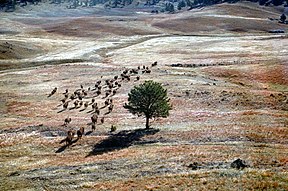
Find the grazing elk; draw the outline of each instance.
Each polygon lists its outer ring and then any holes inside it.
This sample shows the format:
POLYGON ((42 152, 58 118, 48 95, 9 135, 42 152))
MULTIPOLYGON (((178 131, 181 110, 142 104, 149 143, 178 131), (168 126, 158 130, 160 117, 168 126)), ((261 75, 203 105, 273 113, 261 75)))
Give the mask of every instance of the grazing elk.
POLYGON ((136 81, 139 81, 140 80, 140 76, 137 76, 136 79, 136 81))
POLYGON ((68 118, 65 118, 64 122, 64 126, 66 126, 70 123, 72 119, 70 117, 66 117, 68 118))
POLYGON ((80 127, 79 131, 78 129, 77 132, 77 138, 80 139, 81 139, 84 133, 84 127, 80 127))
POLYGON ((74 131, 70 130, 68 131, 67 132, 67 137, 63 140, 60 142, 60 144, 64 142, 66 143, 66 146, 68 146, 72 144, 75 133, 74 131))
POLYGON ((91 103, 93 104, 95 101, 94 97, 93 99, 92 97, 91 103))
POLYGON ((91 118, 92 124, 93 124, 97 123, 98 117, 98 115, 94 114, 93 114, 91 118))
POLYGON ((95 113, 98 115, 100 115, 100 111, 98 107, 96 108, 95 109, 95 113))
POLYGON ((108 108, 108 112, 111 113, 113 109, 114 105, 112 103, 108 108))
POLYGON ((85 102, 84 105, 85 110, 88 106, 90 104, 88 103, 90 102, 85 102))
POLYGON ((104 122, 104 117, 102 117, 100 121, 102 125, 104 122))
POLYGON ((76 101, 72 104, 74 104, 74 108, 78 108, 77 107, 79 103, 79 101, 78 100, 74 100, 76 101))
POLYGON ((153 67, 157 65, 157 61, 156 61, 150 66, 153 67))
POLYGON ((69 101, 68 101, 64 103, 63 106, 64 109, 67 109, 69 104, 69 101))
POLYGON ((62 103, 63 104, 66 102, 67 98, 64 98, 60 100, 62 103))
POLYGON ((94 130, 95 132, 96 126, 96 124, 94 123, 92 123, 91 127, 93 132, 94 130))
POLYGON ((96 103, 95 103, 91 105, 92 109, 93 110, 98 108, 98 104, 96 103))
POLYGON ((57 90, 57 87, 55 87, 48 96, 49 97, 55 94, 57 90))

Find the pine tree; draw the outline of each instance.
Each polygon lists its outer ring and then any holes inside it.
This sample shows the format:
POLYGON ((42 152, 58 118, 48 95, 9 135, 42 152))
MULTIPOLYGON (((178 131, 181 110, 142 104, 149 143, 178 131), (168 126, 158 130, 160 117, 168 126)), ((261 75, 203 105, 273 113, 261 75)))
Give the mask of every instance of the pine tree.
POLYGON ((167 90, 162 87, 160 83, 155 82, 151 80, 149 80, 144 83, 134 87, 130 92, 128 95, 128 104, 126 103, 124 104, 124 108, 129 110, 132 114, 140 116, 145 116, 146 118, 146 127, 148 130, 149 126, 149 119, 159 117, 167 117, 169 114, 169 110, 173 109, 169 103, 169 99, 167 96, 167 90))

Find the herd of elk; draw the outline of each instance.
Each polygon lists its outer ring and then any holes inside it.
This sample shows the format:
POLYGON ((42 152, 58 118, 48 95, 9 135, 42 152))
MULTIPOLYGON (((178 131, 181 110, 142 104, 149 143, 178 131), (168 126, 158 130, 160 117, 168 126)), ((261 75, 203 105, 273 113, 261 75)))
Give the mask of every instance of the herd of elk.
MULTIPOLYGON (((73 101, 74 106, 68 110, 83 108, 79 111, 83 111, 87 109, 90 104, 93 110, 88 111, 88 113, 92 112, 91 121, 91 125, 92 131, 95 131, 99 115, 100 115, 100 109, 104 109, 104 108, 108 107, 108 111, 104 115, 108 114, 112 112, 114 107, 112 98, 111 97, 117 94, 117 90, 122 87, 121 83, 129 82, 133 77, 135 82, 140 80, 139 72, 141 74, 148 73, 152 73, 148 66, 141 66, 143 67, 138 66, 137 68, 129 69, 124 69, 120 75, 117 75, 110 79, 103 80, 101 75, 101 80, 99 80, 94 84, 95 90, 89 87, 85 91, 83 84, 80 85, 80 89, 76 89, 73 93, 68 93, 70 92, 67 88, 64 93, 64 98, 60 100, 62 103, 63 111, 68 109, 69 103, 73 101), (97 103, 95 98, 104 92, 105 96, 101 98, 105 100, 102 107, 98 107, 98 103, 97 103), (91 101, 84 101, 85 99, 91 99, 91 101), (90 97, 88 98, 88 94, 90 97)), ((81 139, 84 133, 84 127, 82 127, 77 131, 67 130, 67 136, 61 143, 66 141, 66 145, 70 145, 73 143, 73 139, 76 133, 77 135, 77 139, 81 139)), ((68 126, 72 119, 69 117, 64 120, 64 126, 68 126)), ((48 96, 49 98, 57 92, 57 87, 55 87, 48 96)), ((100 120, 100 124, 104 124, 104 117, 102 116, 100 120)), ((157 66, 157 60, 151 66, 151 68, 157 66)))

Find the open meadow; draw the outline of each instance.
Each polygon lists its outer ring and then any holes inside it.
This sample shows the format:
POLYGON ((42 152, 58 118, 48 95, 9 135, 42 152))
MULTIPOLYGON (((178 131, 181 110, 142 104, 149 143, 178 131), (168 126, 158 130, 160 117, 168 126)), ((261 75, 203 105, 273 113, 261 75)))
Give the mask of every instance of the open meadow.
POLYGON ((288 26, 268 19, 279 17, 283 11, 272 7, 263 7, 247 2, 232 4, 221 4, 173 14, 153 14, 135 10, 125 9, 81 8, 70 10, 50 3, 45 11, 40 11, 40 6, 33 6, 10 13, 0 12, 0 190, 164 190, 288 190, 288 41, 287 34, 270 34, 270 30, 288 30, 288 26), (146 80, 153 80, 162 84, 167 90, 173 108, 168 118, 157 118, 151 121, 151 128, 146 131, 144 118, 131 115, 123 106, 127 101, 130 89, 146 80), (77 130, 81 127, 85 128, 85 135, 68 146, 61 142, 66 136, 69 129, 77 130), (85 97, 76 106, 74 100, 70 100, 66 109, 61 101, 64 97, 67 88, 69 98, 74 91, 85 92, 85 97), (92 98, 99 105, 100 113, 95 132, 91 130, 92 98), (117 82, 122 85, 113 87, 115 94, 104 95, 108 88, 105 84, 105 80, 110 80, 118 76, 117 82), (231 163, 239 158, 245 161, 246 169, 236 169, 231 167, 231 163), (130 78, 122 80, 119 76, 125 70, 131 71, 134 68, 138 73, 131 73, 130 78), (113 99, 114 108, 111 113, 105 105, 106 98, 113 99), (94 84, 101 79, 102 91, 99 96, 94 84), (71 122, 64 126, 64 118, 71 118, 71 122), (58 91, 50 97, 49 94, 56 86, 58 91), (110 132, 111 124, 118 129, 114 132, 110 132), (149 67, 150 73, 142 67, 149 67), (157 60, 157 66, 151 66, 157 60))

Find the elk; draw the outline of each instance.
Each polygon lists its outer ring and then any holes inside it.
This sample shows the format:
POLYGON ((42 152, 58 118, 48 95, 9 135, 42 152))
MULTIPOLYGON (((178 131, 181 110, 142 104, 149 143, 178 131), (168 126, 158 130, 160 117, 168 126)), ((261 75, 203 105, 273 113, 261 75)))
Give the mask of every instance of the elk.
POLYGON ((91 126, 92 130, 93 132, 96 128, 96 124, 94 123, 93 122, 91 126))
POLYGON ((114 105, 112 103, 108 108, 108 112, 111 113, 113 109, 114 105))
POLYGON ((95 112, 98 116, 100 113, 100 111, 98 107, 95 109, 95 112))
POLYGON ((100 121, 102 125, 104 122, 104 117, 102 117, 100 121))
POLYGON ((68 90, 67 88, 63 94, 68 94, 68 90))
POLYGON ((66 102, 67 98, 64 98, 60 100, 63 104, 66 102))
POLYGON ((117 90, 113 90, 112 95, 115 95, 117 92, 117 90))
POLYGON ((79 131, 78 129, 77 132, 77 138, 80 139, 81 139, 84 133, 84 127, 80 127, 79 131))
POLYGON ((93 124, 97 123, 98 117, 98 115, 94 114, 93 114, 91 118, 92 124, 93 124))
POLYGON ((89 103, 87 102, 85 102, 84 105, 85 109, 88 107, 89 103))
POLYGON ((93 104, 91 104, 93 105, 91 106, 93 111, 95 109, 99 107, 97 105, 99 104, 95 103, 93 104))
POLYGON ((57 87, 55 87, 48 96, 49 97, 55 94, 57 90, 57 87))
POLYGON ((114 80, 117 80, 118 78, 118 76, 114 76, 114 80))
POLYGON ((91 103, 93 104, 95 101, 94 97, 93 99, 92 97, 91 103))
POLYGON ((76 99, 76 95, 74 94, 73 93, 70 97, 71 101, 72 100, 76 99))
POLYGON ((66 146, 68 146, 72 144, 73 138, 75 134, 75 132, 71 130, 70 130, 68 131, 67 132, 67 137, 63 140, 60 142, 60 144, 64 142, 66 142, 66 146))
POLYGON ((140 80, 140 76, 137 76, 136 79, 136 81, 139 81, 140 80))
POLYGON ((156 61, 150 66, 153 67, 157 65, 157 61, 156 61))
POLYGON ((63 104, 63 108, 66 109, 68 108, 69 102, 68 101, 63 104))
POLYGON ((68 118, 65 118, 64 122, 64 126, 66 126, 70 123, 72 119, 70 117, 66 117, 68 118))
POLYGON ((76 109, 77 107, 79 103, 79 102, 80 101, 76 100, 75 99, 74 106, 76 109))
POLYGON ((105 107, 109 105, 109 99, 106 99, 104 103, 105 105, 105 107))

